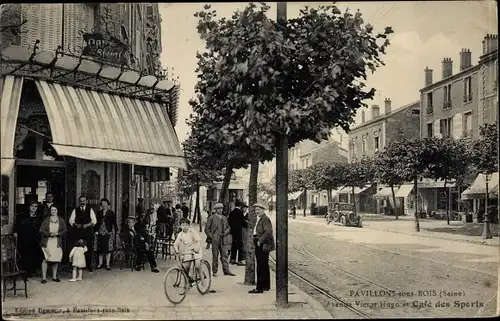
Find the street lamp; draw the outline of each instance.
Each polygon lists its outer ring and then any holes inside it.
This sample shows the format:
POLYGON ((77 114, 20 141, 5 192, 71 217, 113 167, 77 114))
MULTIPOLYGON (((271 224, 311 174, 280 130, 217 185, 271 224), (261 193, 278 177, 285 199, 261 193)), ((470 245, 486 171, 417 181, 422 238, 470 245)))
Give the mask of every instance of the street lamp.
POLYGON ((482 237, 483 240, 490 239, 492 238, 492 235, 490 227, 490 222, 488 210, 488 203, 489 193, 488 184, 491 178, 492 174, 487 172, 485 173, 484 173, 486 185, 486 193, 485 204, 484 225, 482 237))

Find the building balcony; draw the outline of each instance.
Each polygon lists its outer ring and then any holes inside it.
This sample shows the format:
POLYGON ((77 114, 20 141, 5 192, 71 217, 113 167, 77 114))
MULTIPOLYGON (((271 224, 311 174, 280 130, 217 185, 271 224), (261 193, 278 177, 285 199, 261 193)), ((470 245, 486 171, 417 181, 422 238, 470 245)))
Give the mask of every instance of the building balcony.
POLYGON ((448 110, 452 108, 452 106, 451 101, 444 101, 443 104, 443 108, 444 110, 448 110))

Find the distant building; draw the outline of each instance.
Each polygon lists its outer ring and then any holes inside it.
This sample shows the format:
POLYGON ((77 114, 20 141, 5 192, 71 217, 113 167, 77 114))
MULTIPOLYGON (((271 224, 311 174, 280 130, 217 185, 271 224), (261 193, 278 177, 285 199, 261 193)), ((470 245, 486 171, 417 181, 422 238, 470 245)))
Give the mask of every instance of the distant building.
MULTIPOLYGON (((421 137, 451 137, 457 139, 471 139, 479 136, 479 127, 486 123, 496 123, 498 115, 498 36, 487 34, 483 41, 483 50, 477 64, 472 65, 471 53, 470 49, 461 49, 458 73, 453 74, 453 62, 451 58, 444 58, 442 62, 442 79, 433 83, 433 71, 427 68, 425 70, 425 86, 420 90, 421 96, 421 137)), ((419 211, 432 212, 444 212, 447 201, 451 204, 451 211, 461 211, 465 209, 457 202, 464 187, 448 184, 450 190, 449 199, 446 200, 443 182, 433 182, 423 183, 419 187, 422 197, 423 208, 419 211)), ((471 208, 475 210, 483 204, 484 200, 474 199, 471 208)))
MULTIPOLYGON (((418 137, 420 130, 420 103, 417 101, 403 106, 394 110, 392 108, 390 99, 386 98, 384 104, 384 114, 380 115, 380 107, 376 105, 371 106, 371 119, 367 121, 365 111, 361 111, 362 123, 352 129, 349 133, 349 162, 353 162, 360 159, 364 156, 373 157, 377 152, 381 151, 389 144, 402 138, 418 137)), ((356 188, 354 192, 356 199, 357 210, 361 212, 381 213, 389 200, 386 196, 378 200, 374 196, 377 192, 385 186, 373 184, 374 185, 368 185, 364 188, 356 188)), ((340 202, 355 202, 352 198, 352 190, 349 188, 345 188, 338 192, 340 202)))

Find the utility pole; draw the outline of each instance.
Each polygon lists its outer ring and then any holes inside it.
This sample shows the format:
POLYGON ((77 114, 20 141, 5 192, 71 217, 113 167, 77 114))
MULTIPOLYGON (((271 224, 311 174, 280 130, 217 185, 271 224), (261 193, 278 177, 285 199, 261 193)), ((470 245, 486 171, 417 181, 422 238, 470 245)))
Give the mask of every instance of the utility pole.
MULTIPOLYGON (((277 235, 276 258, 276 300, 278 308, 286 308, 288 305, 288 215, 287 211, 288 197, 288 138, 286 134, 278 134, 276 141, 277 144, 276 149, 276 227, 277 235)), ((286 8, 287 2, 277 2, 277 23, 285 31, 287 16, 286 8)))

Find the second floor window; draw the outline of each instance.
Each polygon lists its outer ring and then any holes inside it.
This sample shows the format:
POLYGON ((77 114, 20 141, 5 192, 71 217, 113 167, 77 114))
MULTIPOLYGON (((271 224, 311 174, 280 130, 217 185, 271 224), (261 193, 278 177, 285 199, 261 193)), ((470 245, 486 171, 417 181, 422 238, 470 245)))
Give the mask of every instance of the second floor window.
POLYGON ((451 84, 450 84, 443 87, 444 95, 444 102, 451 102, 451 84))
POLYGON ((468 102, 472 100, 472 84, 471 77, 468 77, 464 79, 464 102, 468 102))
POLYGON ((427 137, 432 138, 433 136, 433 123, 431 122, 432 123, 427 123, 427 137))
POLYGON ((429 93, 427 93, 427 107, 429 108, 433 108, 433 93, 431 92, 429 93))
POLYGON ((378 150, 380 147, 380 140, 378 136, 376 137, 374 137, 374 144, 375 150, 378 150))

